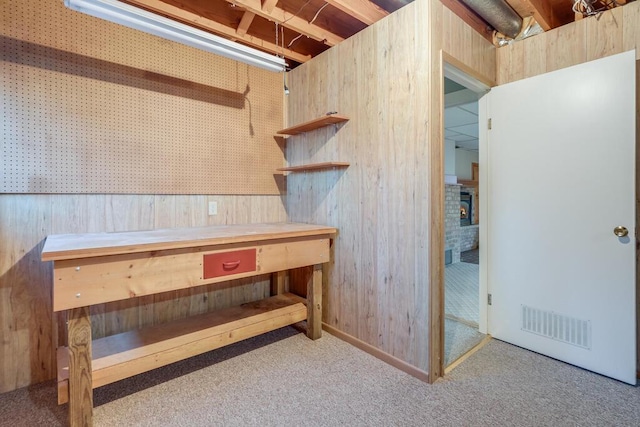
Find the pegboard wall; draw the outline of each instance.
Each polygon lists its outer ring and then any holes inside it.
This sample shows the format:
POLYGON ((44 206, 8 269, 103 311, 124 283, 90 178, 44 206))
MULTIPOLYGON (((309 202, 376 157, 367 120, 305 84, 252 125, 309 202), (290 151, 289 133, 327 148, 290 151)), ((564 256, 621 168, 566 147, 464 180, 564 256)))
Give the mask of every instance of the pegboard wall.
POLYGON ((0 8, 0 87, 2 131, 1 193, 126 193, 149 194, 281 194, 273 171, 284 164, 283 149, 274 134, 283 124, 282 76, 69 10, 60 0, 1 1, 0 8))

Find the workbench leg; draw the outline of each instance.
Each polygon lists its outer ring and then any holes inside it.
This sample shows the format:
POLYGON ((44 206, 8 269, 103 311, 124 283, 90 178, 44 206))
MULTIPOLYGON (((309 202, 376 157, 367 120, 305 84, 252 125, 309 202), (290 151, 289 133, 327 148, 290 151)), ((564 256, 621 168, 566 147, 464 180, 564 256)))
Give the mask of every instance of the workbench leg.
POLYGON ((271 280, 271 296, 280 295, 285 292, 285 283, 286 271, 281 271, 272 273, 271 280))
POLYGON ((92 342, 90 312, 89 307, 82 307, 69 310, 68 327, 69 371, 69 426, 92 426, 93 404, 92 381, 92 342))
POLYGON ((307 284, 307 335, 309 338, 314 340, 320 338, 322 333, 322 264, 316 264, 313 269, 313 274, 307 284))

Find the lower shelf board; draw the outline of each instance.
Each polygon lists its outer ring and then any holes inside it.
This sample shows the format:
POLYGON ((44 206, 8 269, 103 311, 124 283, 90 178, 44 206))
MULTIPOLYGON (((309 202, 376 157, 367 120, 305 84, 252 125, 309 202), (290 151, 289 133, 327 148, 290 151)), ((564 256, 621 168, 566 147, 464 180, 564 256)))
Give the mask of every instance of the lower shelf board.
MULTIPOLYGON (((184 319, 98 339, 92 341, 92 388, 96 388, 126 378, 237 342, 307 319, 306 300, 293 294, 287 293, 250 303, 184 319)), ((69 397, 68 384, 68 347, 59 347, 57 351, 58 377, 58 404, 67 403, 69 397)))

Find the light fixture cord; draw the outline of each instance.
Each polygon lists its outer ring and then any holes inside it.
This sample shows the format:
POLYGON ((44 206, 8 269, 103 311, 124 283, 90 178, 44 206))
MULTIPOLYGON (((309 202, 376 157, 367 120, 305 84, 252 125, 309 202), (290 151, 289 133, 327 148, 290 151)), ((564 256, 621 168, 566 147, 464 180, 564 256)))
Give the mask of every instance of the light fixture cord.
MULTIPOLYGON (((322 10, 330 4, 326 2, 323 6, 320 7, 314 16, 310 22, 309 20, 309 24, 313 24, 313 23, 318 17, 322 10)), ((300 33, 299 35, 292 39, 287 46, 289 48, 299 39, 303 36, 300 33)), ((283 46, 284 44, 284 39, 283 41, 283 46)), ((285 20, 283 23, 286 22, 285 20)))

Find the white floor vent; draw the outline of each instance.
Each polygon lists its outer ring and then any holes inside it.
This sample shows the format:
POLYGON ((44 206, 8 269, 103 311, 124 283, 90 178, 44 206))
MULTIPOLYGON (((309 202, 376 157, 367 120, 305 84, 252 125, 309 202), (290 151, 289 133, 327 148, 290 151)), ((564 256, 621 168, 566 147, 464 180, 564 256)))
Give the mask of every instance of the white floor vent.
POLYGON ((566 316, 550 311, 546 311, 522 305, 522 330, 559 341, 587 349, 591 350, 591 321, 578 319, 566 316))

